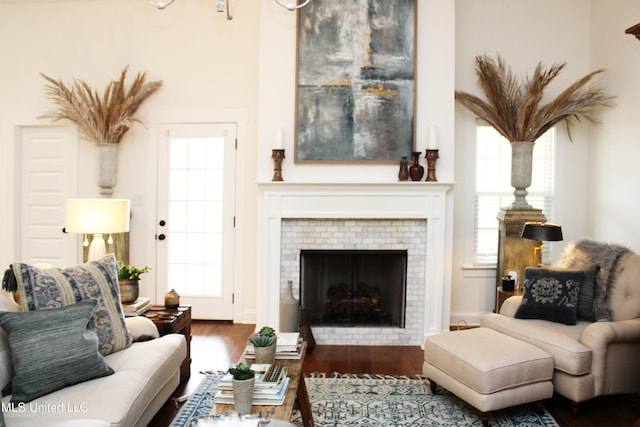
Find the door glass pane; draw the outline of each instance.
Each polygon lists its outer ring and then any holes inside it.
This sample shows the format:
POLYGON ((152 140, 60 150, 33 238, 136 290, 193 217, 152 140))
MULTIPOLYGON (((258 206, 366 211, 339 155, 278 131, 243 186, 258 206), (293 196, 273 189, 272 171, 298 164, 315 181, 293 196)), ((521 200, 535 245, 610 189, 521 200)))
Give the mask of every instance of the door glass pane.
POLYGON ((168 211, 169 215, 168 226, 169 232, 168 277, 178 293, 185 296, 220 296, 222 289, 222 242, 224 137, 194 138, 175 138, 170 140, 168 211))

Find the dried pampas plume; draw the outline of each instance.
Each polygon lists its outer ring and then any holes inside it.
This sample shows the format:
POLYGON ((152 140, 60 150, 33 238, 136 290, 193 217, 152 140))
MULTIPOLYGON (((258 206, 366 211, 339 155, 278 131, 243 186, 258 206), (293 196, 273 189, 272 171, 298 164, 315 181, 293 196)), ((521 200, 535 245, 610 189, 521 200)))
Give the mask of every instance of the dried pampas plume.
POLYGON ((549 103, 541 105, 545 89, 555 77, 559 74, 566 64, 555 64, 548 68, 539 63, 535 69, 532 76, 522 80, 517 78, 499 55, 496 61, 485 55, 475 57, 475 66, 478 82, 486 97, 486 101, 466 92, 455 91, 455 99, 479 117, 487 122, 510 141, 534 141, 557 123, 564 121, 570 138, 572 125, 584 119, 594 124, 598 123, 595 114, 600 108, 613 106, 613 97, 605 95, 601 89, 590 85, 593 78, 605 70, 601 69, 590 73, 573 83, 549 103))
POLYGON ((46 94, 58 108, 57 111, 41 116, 56 121, 63 119, 69 120, 77 125, 81 133, 87 138, 97 143, 119 143, 134 122, 143 123, 134 116, 141 103, 161 87, 163 81, 146 82, 146 73, 138 73, 132 84, 127 88, 125 82, 128 70, 128 66, 122 70, 119 80, 109 82, 101 96, 97 91, 93 90, 84 80, 74 79, 72 86, 68 87, 60 80, 56 80, 41 72, 41 76, 47 81, 46 88, 46 94))

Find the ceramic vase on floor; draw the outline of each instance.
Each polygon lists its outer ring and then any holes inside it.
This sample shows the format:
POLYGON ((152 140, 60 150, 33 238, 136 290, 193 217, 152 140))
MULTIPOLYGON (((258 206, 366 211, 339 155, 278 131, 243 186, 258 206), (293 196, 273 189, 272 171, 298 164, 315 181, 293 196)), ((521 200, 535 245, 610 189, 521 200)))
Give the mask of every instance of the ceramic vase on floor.
POLYGON ((241 415, 250 413, 251 411, 255 378, 251 378, 244 380, 238 380, 234 379, 232 380, 233 388, 234 406, 237 413, 241 415))
POLYGON ((299 302, 293 295, 293 281, 288 279, 287 286, 287 293, 284 298, 280 302, 280 325, 279 332, 295 332, 299 330, 299 317, 300 307, 299 302))

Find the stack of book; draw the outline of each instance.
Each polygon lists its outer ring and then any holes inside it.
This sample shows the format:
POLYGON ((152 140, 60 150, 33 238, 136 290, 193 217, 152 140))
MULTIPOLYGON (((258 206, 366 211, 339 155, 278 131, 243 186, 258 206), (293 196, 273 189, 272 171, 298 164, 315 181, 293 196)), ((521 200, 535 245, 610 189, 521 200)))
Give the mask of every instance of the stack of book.
POLYGON ((122 304, 125 316, 131 317, 132 316, 137 316, 147 311, 152 305, 150 298, 143 297, 139 297, 132 303, 122 304))
MULTIPOLYGON (((303 340, 299 332, 281 332, 277 334, 276 359, 301 359, 303 340)), ((255 351, 253 345, 249 343, 246 348, 244 357, 251 359, 255 359, 255 351)))
MULTIPOLYGON (((289 379, 284 366, 275 364, 252 364, 251 369, 255 371, 255 377, 253 399, 252 405, 282 405, 289 385, 289 379)), ((222 404, 233 404, 233 388, 232 375, 228 373, 223 376, 218 385, 219 389, 215 395, 215 402, 222 404)))

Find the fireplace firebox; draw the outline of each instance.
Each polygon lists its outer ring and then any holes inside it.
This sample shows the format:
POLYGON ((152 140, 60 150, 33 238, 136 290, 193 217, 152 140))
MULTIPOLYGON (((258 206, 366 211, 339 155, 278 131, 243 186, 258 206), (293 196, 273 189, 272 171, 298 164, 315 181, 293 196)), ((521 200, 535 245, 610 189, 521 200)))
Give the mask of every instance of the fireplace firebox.
POLYGON ((384 326, 405 328, 405 314, 407 271, 407 250, 302 250, 300 258, 301 308, 308 310, 311 326, 384 326))

